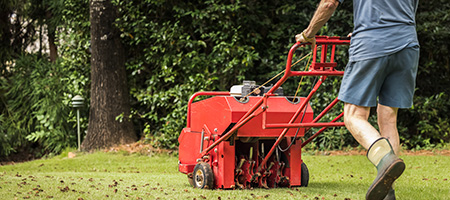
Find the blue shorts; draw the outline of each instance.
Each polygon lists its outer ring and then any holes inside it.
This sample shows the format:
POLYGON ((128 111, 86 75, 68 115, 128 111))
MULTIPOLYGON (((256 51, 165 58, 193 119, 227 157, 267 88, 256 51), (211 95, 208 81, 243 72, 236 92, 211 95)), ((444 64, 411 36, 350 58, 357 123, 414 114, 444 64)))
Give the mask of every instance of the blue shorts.
POLYGON ((419 58, 419 46, 413 46, 401 50, 393 54, 377 58, 351 62, 346 66, 344 76, 342 81, 338 99, 344 102, 366 107, 376 107, 378 98, 379 104, 391 107, 402 108, 410 108, 412 104, 419 58))

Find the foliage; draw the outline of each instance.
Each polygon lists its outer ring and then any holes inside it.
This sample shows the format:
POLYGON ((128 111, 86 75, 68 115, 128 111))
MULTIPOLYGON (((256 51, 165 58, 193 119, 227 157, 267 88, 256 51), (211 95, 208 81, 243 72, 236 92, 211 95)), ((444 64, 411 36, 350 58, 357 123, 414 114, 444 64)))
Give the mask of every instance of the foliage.
POLYGON ((42 146, 46 152, 58 152, 67 146, 73 144, 75 134, 71 133, 70 126, 66 120, 71 112, 67 99, 66 102, 63 95, 67 91, 64 83, 65 69, 61 68, 59 64, 52 64, 48 62, 29 55, 18 58, 12 71, 13 76, 9 77, 9 81, 1 87, 6 91, 5 96, 6 101, 1 102, 6 106, 5 112, 1 113, 2 125, 4 129, 0 135, 2 144, 1 155, 7 155, 12 151, 29 142, 36 142, 42 146))
MULTIPOLYGON (((129 79, 132 83, 131 92, 136 101, 134 105, 134 112, 138 123, 145 127, 142 134, 159 146, 172 148, 176 146, 176 141, 181 128, 185 126, 186 105, 190 95, 197 91, 204 90, 227 90, 234 84, 240 84, 244 77, 262 82, 283 69, 285 56, 289 43, 293 43, 293 36, 308 22, 299 20, 306 17, 305 7, 296 1, 280 2, 229 1, 195 1, 191 2, 177 1, 157 1, 135 2, 115 1, 122 15, 117 21, 117 25, 122 31, 122 36, 128 47, 129 56, 128 69, 131 75, 129 79), (298 24, 293 21, 303 22, 298 24)), ((307 1, 310 8, 314 7, 314 1, 307 1)))
POLYGON ((145 127, 143 133, 149 138, 153 138, 156 146, 174 148, 180 130, 185 124, 186 105, 190 95, 199 90, 227 90, 231 84, 243 80, 243 73, 252 67, 254 61, 258 56, 253 47, 245 41, 241 34, 242 30, 237 18, 244 6, 238 1, 231 3, 208 1, 191 2, 177 1, 176 3, 163 1, 135 2, 117 2, 123 17, 117 20, 118 27, 123 31, 122 36, 128 45, 129 59, 127 67, 132 76, 131 93, 135 99, 134 112, 141 120, 145 127))
MULTIPOLYGON (((90 52, 90 33, 89 10, 89 0, 64 0, 64 8, 62 12, 62 24, 58 28, 58 38, 61 39, 58 45, 60 58, 60 67, 66 69, 66 75, 64 79, 65 85, 67 89, 67 93, 64 94, 64 98, 68 100, 77 95, 81 95, 85 100, 85 106, 80 108, 81 140, 84 136, 84 130, 87 130, 88 122, 90 91, 90 61, 91 57, 90 52)), ((75 115, 72 114, 67 120, 75 129, 76 121, 75 115)))
MULTIPOLYGON (((113 0, 120 15, 116 22, 127 50, 127 73, 132 103, 132 115, 119 117, 131 117, 140 136, 158 147, 176 148, 178 136, 186 121, 187 101, 194 92, 205 90, 228 90, 233 85, 239 84, 244 80, 254 80, 261 84, 284 69, 287 52, 294 41, 294 35, 302 31, 308 24, 317 5, 317 0, 293 1, 232 0, 228 1, 212 0, 203 1, 159 0, 126 1, 113 0)), ((8 154, 33 141, 53 151, 74 143, 74 137, 63 136, 76 126, 73 110, 66 110, 70 99, 75 94, 81 94, 89 103, 90 65, 89 0, 71 0, 59 1, 39 0, 35 1, 27 0, 14 1, 6 0, 1 3, 0 22, 0 29, 2 37, 0 52, 0 133, 1 155, 8 154), (56 31, 59 60, 54 65, 45 61, 46 55, 42 49, 34 55, 21 56, 29 44, 41 40, 42 34, 38 34, 42 24, 56 31), (55 74, 65 74, 58 80, 49 77, 48 73, 40 70, 45 68, 53 69, 55 74), (35 95, 33 101, 21 94, 22 90, 35 95), (38 74, 32 79, 24 79, 23 73, 38 74), (37 101, 37 96, 50 96, 48 100, 37 101), (17 20, 8 21, 12 13, 18 15, 17 20), (50 108, 51 112, 46 110, 52 102, 60 102, 50 108), (57 90, 53 96, 45 87, 57 90), (49 127, 62 131, 49 131, 49 127)), ((448 56, 450 36, 449 23, 450 5, 443 0, 420 1, 417 17, 417 27, 421 48, 421 56, 413 108, 399 111, 399 128, 402 142, 409 148, 428 148, 449 142, 449 84, 450 61, 448 56)), ((327 24, 320 30, 319 35, 347 35, 352 29, 352 1, 344 1, 327 24)), ((313 145, 319 149, 338 148, 358 145, 351 135, 343 128, 328 129, 315 140, 313 145)), ((317 113, 336 97, 341 78, 329 77, 310 103, 317 113)), ((338 49, 336 61, 342 70, 348 60, 347 48, 338 49)), ((294 95, 300 78, 295 78, 282 85, 288 95, 294 95)), ((306 96, 315 78, 305 78, 300 92, 300 96, 306 96)), ((341 110, 341 103, 322 120, 330 122, 341 110)), ((88 105, 82 110, 82 129, 86 131, 88 105)), ((310 51, 306 48, 296 52, 295 61, 310 51)), ((369 121, 376 126, 376 118, 373 114, 369 121)), ((306 63, 300 63, 296 69, 302 70, 306 63)), ((307 134, 315 133, 316 129, 307 134)))
MULTIPOLYGON (((149 1, 144 4, 115 1, 124 16, 116 22, 123 32, 122 36, 128 45, 130 54, 128 68, 131 74, 132 86, 132 94, 135 98, 134 111, 137 123, 144 124, 143 134, 158 146, 174 147, 179 132, 184 125, 187 99, 190 95, 199 90, 226 90, 234 84, 239 84, 243 79, 254 80, 261 84, 284 68, 287 51, 293 42, 293 36, 305 28, 316 6, 316 1, 259 2, 242 0, 226 2, 222 1, 189 2, 167 1, 149 1), (221 47, 228 42, 228 48, 221 47)), ((422 59, 418 79, 418 87, 426 86, 423 91, 417 91, 418 95, 430 95, 429 91, 439 91, 443 84, 433 83, 439 80, 449 80, 432 78, 428 73, 434 73, 438 76, 444 76, 448 71, 447 45, 448 30, 435 25, 438 15, 444 21, 449 19, 445 15, 446 6, 439 10, 432 9, 437 1, 433 3, 423 1, 419 7, 418 22, 418 32, 422 45, 422 52, 434 52, 430 60, 422 59), (422 34, 439 40, 440 48, 437 50, 428 45, 432 43, 422 42, 422 34), (445 74, 439 74, 435 70, 442 70, 440 63, 444 64, 445 74), (433 34, 429 34, 429 29, 433 29, 433 34), (432 90, 427 88, 436 85, 432 90), (423 24, 420 20, 427 19, 423 24)), ((334 35, 347 35, 352 29, 352 1, 343 3, 319 34, 334 35)), ((342 128, 326 130, 316 141, 319 148, 340 148, 345 144, 353 146, 357 145, 356 141, 342 128)), ((316 111, 323 109, 337 94, 339 79, 330 78, 322 87, 311 103, 316 111)), ((414 138, 415 133, 412 127, 405 124, 403 116, 415 114, 422 115, 411 110, 401 110, 399 129, 409 148, 415 146, 411 143, 407 142, 405 138, 414 138)), ((337 51, 338 66, 345 66, 348 56, 346 47, 337 51)), ((292 94, 295 90, 298 78, 283 85, 284 89, 292 94)), ((341 110, 337 108, 324 118, 324 122, 333 119, 341 110)), ((308 92, 313 80, 306 80, 302 89, 308 92)), ((436 138, 436 134, 431 133, 424 138, 436 138)), ((372 116, 370 120, 376 127, 376 117, 372 116)), ((301 57, 307 53, 308 49, 296 56, 301 57)), ((442 114, 444 123, 449 115, 442 114)), ((443 141, 431 139, 435 142, 448 142, 447 138, 443 141)), ((418 127, 427 134, 425 126, 418 127)), ((420 107, 416 100, 415 107, 420 107)), ((440 122, 438 126, 446 125, 440 122)))
MULTIPOLYGON (((8 156, 11 152, 24 151, 30 151, 30 146, 39 150, 33 154, 39 154, 53 152, 58 152, 68 146, 76 146, 76 118, 75 109, 70 108, 70 99, 76 94, 83 95, 88 102, 89 76, 89 18, 88 0, 72 0, 63 2, 65 6, 61 5, 62 1, 37 1, 30 5, 35 11, 19 19, 43 21, 37 24, 37 26, 45 24, 58 30, 58 37, 62 40, 58 41, 60 59, 55 63, 49 63, 41 51, 34 54, 16 55, 13 64, 9 64, 7 70, 0 78, 0 145, 0 156, 8 156), (52 12, 53 18, 43 17, 45 12, 52 12)), ((86 130, 87 124, 87 108, 83 107, 81 111, 81 130, 86 130)))
POLYGON ((443 0, 437 0, 433 1, 420 1, 418 12, 416 17, 417 21, 417 28, 421 49, 420 69, 419 69, 417 81, 417 95, 422 96, 430 96, 445 92, 446 94, 450 94, 450 88, 446 86, 450 85, 450 80, 448 79, 450 71, 450 59, 448 55, 450 54, 450 49, 448 42, 450 39, 450 26, 447 25, 450 23, 450 5, 445 3, 443 0))
POLYGON ((410 147, 418 149, 424 148, 431 148, 436 147, 437 144, 446 144, 450 139, 450 127, 448 114, 450 106, 450 101, 449 97, 446 93, 442 92, 439 94, 427 97, 419 96, 415 98, 415 107, 408 113, 406 113, 405 118, 411 119, 402 123, 414 134, 406 134, 400 136, 403 142, 410 147))

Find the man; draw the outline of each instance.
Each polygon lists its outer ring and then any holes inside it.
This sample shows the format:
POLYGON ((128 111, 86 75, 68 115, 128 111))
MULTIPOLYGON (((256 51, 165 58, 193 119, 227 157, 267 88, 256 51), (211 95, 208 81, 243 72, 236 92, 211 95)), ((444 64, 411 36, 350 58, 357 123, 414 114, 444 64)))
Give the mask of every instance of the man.
MULTIPOLYGON (((376 167, 378 172, 376 178, 366 194, 366 199, 395 199, 395 193, 392 184, 403 172, 405 168, 404 162, 397 157, 399 150, 399 137, 397 127, 397 114, 398 108, 410 108, 415 87, 415 80, 417 71, 419 55, 419 46, 415 26, 415 15, 417 8, 418 0, 353 0, 354 24, 354 29, 351 35, 351 43, 349 51, 350 59, 346 67, 339 94, 339 99, 344 102, 344 121, 347 128, 358 142, 368 150, 367 157, 376 167), (379 132, 367 121, 370 113, 370 107, 377 106, 377 112, 379 132)), ((337 7, 344 0, 321 0, 319 5, 308 27, 301 33, 295 36, 297 41, 315 43, 314 36, 329 19, 337 7)))

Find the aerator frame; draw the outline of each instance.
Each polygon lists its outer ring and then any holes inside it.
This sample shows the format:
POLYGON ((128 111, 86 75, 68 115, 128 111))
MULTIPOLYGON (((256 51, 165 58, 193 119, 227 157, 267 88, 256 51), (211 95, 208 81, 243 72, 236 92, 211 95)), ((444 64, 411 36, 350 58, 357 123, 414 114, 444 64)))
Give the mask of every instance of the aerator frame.
POLYGON ((328 76, 343 76, 344 72, 336 69, 335 55, 336 45, 349 45, 349 38, 322 36, 316 36, 316 44, 313 49, 313 60, 308 71, 291 71, 292 61, 294 53, 298 48, 308 44, 295 43, 290 49, 287 60, 286 69, 282 78, 266 92, 257 96, 237 97, 228 92, 198 92, 193 95, 188 102, 187 125, 182 131, 179 138, 179 171, 188 175, 188 180, 194 187, 203 188, 243 188, 262 187, 266 188, 275 187, 307 186, 309 179, 308 169, 301 158, 301 149, 329 127, 336 127, 345 126, 344 122, 338 121, 343 117, 342 113, 329 122, 318 122, 340 101, 336 98, 315 118, 309 102, 313 96, 328 76), (307 97, 290 97, 277 95, 276 91, 291 76, 319 76, 318 80, 307 97), (305 141, 298 140, 304 136, 305 132, 314 127, 322 128, 305 141), (194 99, 199 96, 213 96, 194 103, 194 99))

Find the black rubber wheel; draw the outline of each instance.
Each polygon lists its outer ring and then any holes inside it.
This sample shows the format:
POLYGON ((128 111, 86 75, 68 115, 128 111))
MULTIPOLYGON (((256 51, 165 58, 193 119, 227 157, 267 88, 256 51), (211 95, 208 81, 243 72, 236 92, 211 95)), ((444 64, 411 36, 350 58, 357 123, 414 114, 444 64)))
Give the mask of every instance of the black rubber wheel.
POLYGON ((204 189, 212 189, 213 187, 214 179, 214 175, 210 166, 210 165, 204 162, 199 162, 195 167, 193 173, 193 181, 194 187, 204 189))
POLYGON ((303 162, 302 161, 301 168, 301 185, 299 186, 303 187, 307 187, 309 182, 309 172, 307 167, 305 163, 303 162))

